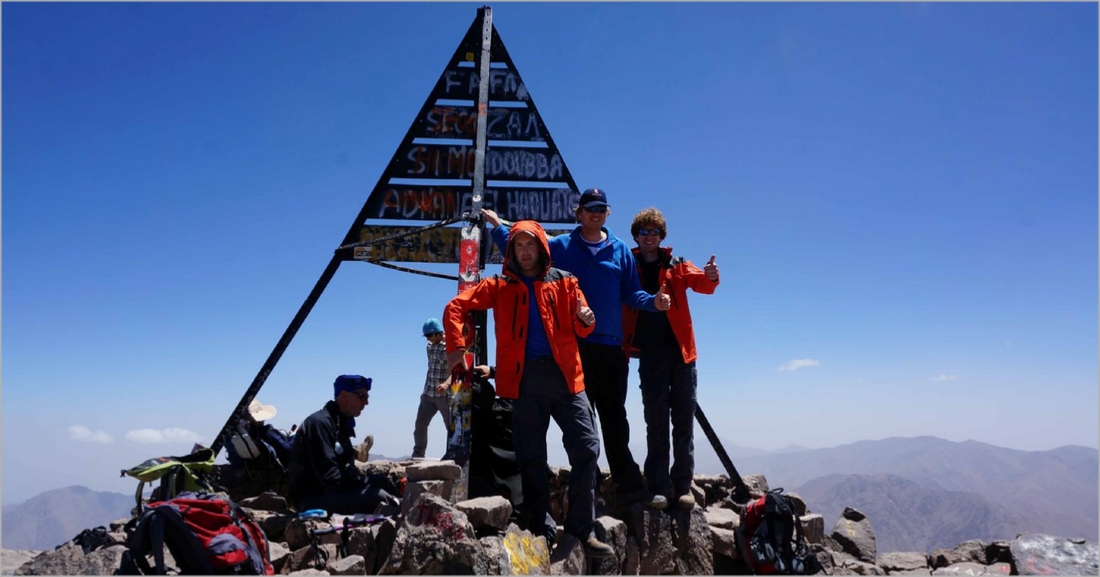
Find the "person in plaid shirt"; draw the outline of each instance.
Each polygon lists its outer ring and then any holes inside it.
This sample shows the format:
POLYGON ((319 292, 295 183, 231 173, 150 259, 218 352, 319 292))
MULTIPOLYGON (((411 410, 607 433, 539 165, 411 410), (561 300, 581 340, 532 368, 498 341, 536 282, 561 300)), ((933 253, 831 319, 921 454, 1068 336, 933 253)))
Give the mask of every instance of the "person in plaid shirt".
POLYGON ((445 427, 449 425, 450 420, 449 397, 450 372, 447 365, 443 328, 439 320, 434 318, 430 318, 424 323, 422 331, 428 342, 427 348, 428 368, 425 382, 415 422, 412 458, 424 458, 427 445, 428 427, 437 412, 441 413, 445 427))

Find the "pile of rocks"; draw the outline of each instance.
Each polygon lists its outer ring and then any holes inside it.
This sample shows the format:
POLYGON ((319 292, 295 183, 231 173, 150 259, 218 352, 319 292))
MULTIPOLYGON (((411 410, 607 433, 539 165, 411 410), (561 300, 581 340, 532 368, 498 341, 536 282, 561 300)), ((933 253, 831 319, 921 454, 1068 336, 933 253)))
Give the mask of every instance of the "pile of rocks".
MULTIPOLYGON (((556 546, 516 526, 511 503, 503 497, 487 497, 450 503, 459 469, 451 462, 403 462, 375 461, 359 464, 366 474, 384 473, 394 479, 407 478, 402 505, 383 512, 389 516, 373 524, 342 529, 341 515, 328 520, 304 519, 289 511, 283 498, 270 493, 238 501, 261 526, 270 540, 271 560, 277 573, 287 575, 441 574, 588 574, 611 575, 650 574, 752 574, 739 558, 735 536, 743 506, 733 501, 733 484, 724 476, 696 475, 692 488, 697 507, 656 511, 637 504, 619 503, 608 470, 600 470, 596 534, 615 549, 614 559, 589 559, 579 541, 559 528, 556 546), (338 531, 313 534, 332 525, 338 531)), ((871 521, 855 509, 846 509, 829 534, 825 534, 823 517, 809 511, 799 495, 790 493, 810 548, 827 574, 869 575, 1098 574, 1097 546, 1043 535, 1024 535, 1011 542, 968 541, 953 549, 922 553, 877 553, 871 521)), ((40 554, 16 569, 15 574, 111 574, 118 568, 125 546, 109 546, 84 554, 80 547, 72 543, 40 554)), ((568 509, 567 490, 568 468, 554 467, 551 476, 551 514, 560 526, 568 509)), ((754 499, 769 489, 763 475, 744 477, 754 499)), ((124 542, 122 527, 128 518, 111 523, 112 536, 124 542)))

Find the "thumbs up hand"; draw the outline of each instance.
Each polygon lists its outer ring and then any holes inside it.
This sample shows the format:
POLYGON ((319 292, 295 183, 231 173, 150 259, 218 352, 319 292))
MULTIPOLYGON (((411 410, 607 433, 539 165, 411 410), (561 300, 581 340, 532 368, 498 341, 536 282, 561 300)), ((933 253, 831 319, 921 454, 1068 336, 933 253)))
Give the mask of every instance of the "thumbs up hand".
POLYGON ((578 296, 576 301, 577 317, 585 326, 591 326, 595 319, 594 312, 588 307, 584 305, 580 296, 578 296))
POLYGON ((719 281, 719 274, 718 267, 715 263, 715 255, 712 254, 709 260, 704 267, 704 272, 706 276, 710 281, 715 282, 719 281))
POLYGON ((655 308, 659 311, 668 311, 671 305, 671 298, 667 292, 667 285, 663 284, 657 294, 656 292, 654 303, 655 308))

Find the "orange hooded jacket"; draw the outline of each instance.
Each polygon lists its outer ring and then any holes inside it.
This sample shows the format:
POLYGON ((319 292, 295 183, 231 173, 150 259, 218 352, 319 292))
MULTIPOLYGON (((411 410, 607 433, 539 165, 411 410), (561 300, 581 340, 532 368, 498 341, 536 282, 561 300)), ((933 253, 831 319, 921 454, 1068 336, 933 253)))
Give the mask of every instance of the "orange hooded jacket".
MULTIPOLYGON (((681 352, 685 363, 691 363, 697 359, 692 322, 687 296, 687 288, 701 294, 713 294, 720 281, 710 281, 703 271, 682 257, 672 258, 672 247, 659 247, 661 254, 660 284, 667 286, 666 290, 671 298, 671 307, 666 313, 673 332, 680 346, 681 352)), ((639 310, 623 306, 623 348, 625 353, 629 355, 637 350, 632 347, 639 310)), ((636 247, 632 250, 639 267, 639 275, 641 275, 641 262, 640 249, 636 247)))
POLYGON ((562 372, 569 390, 576 395, 585 389, 576 337, 588 336, 594 329, 595 323, 586 327, 577 317, 578 297, 584 307, 588 304, 573 275, 550 266, 549 247, 545 232, 537 222, 522 219, 512 226, 501 275, 495 275, 464 291, 447 304, 442 317, 448 354, 468 346, 462 332, 463 321, 468 311, 493 309, 495 321, 497 395, 503 398, 517 399, 524 365, 529 306, 527 287, 520 278, 520 266, 513 258, 513 244, 520 232, 532 233, 539 241, 542 272, 533 284, 535 299, 554 358, 562 372))

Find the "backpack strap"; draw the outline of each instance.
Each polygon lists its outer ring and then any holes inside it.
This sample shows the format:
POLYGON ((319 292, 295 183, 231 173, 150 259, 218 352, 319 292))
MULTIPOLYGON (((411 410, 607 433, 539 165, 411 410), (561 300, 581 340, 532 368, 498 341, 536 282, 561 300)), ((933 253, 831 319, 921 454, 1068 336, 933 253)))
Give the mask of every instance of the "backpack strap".
POLYGON ((258 574, 268 574, 268 568, 272 567, 270 559, 270 543, 262 529, 246 511, 234 502, 229 501, 229 515, 240 529, 245 538, 245 542, 249 549, 248 555, 258 574))
MULTIPOLYGON (((163 520, 160 538, 168 548, 179 565, 180 574, 193 574, 210 575, 216 572, 210 561, 205 547, 185 521, 181 509, 173 503, 162 503, 157 506, 157 511, 161 513, 158 517, 163 520)), ((156 547, 157 532, 154 532, 154 554, 163 555, 163 547, 156 547)))

